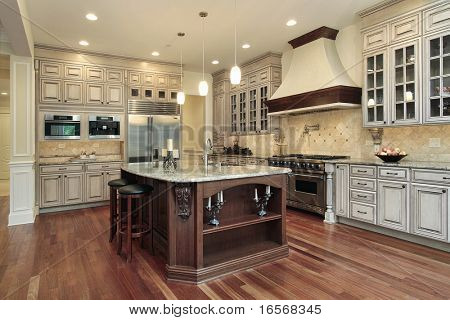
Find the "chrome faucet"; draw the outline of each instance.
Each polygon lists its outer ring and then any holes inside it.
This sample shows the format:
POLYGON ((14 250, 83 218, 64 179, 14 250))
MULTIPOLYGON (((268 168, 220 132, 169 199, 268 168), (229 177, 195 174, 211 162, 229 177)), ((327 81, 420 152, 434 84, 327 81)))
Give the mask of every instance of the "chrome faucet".
POLYGON ((213 149, 213 145, 211 139, 209 138, 207 138, 205 143, 204 154, 203 158, 205 167, 209 166, 208 165, 208 153, 213 149))

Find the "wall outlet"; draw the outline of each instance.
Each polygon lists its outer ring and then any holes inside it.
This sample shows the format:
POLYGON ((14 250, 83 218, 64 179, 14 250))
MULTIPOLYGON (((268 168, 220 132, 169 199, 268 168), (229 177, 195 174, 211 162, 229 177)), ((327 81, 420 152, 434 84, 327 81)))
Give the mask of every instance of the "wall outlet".
POLYGON ((61 144, 63 143, 59 144, 58 145, 59 150, 60 149, 64 149, 65 148, 65 144, 61 144))
POLYGON ((441 143, 440 138, 429 138, 429 144, 428 144, 430 148, 437 148, 441 147, 441 143))

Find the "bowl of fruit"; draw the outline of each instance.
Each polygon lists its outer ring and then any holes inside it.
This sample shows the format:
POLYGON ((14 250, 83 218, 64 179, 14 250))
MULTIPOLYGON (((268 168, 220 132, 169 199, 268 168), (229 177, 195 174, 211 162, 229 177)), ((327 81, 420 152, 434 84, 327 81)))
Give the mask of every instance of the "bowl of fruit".
POLYGON ((389 162, 394 163, 399 161, 405 157, 407 156, 406 151, 402 151, 398 148, 383 147, 380 151, 375 154, 380 159, 385 162, 389 162))

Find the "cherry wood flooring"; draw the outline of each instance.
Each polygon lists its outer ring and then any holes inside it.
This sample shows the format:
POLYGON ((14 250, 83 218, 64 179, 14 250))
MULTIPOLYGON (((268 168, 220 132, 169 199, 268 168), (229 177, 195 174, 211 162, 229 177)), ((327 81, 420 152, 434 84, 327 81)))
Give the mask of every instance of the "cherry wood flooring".
POLYGON ((128 264, 116 254, 115 245, 108 242, 108 207, 80 210, 62 214, 50 214, 38 216, 35 224, 7 228, 8 198, 3 196, 0 200, 0 298, 5 299, 450 299, 450 254, 374 233, 347 226, 324 224, 320 217, 288 209, 287 230, 291 256, 282 260, 264 265, 197 286, 170 282, 166 282, 163 274, 164 262, 135 246, 132 264, 128 264))

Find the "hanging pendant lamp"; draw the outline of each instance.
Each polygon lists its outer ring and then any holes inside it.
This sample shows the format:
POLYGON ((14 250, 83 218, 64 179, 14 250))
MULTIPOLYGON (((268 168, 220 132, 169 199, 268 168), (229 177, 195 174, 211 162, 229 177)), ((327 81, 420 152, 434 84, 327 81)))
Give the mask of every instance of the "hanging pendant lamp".
POLYGON ((208 85, 204 78, 204 65, 205 57, 204 59, 205 54, 204 35, 204 21, 208 14, 207 12, 200 12, 199 15, 202 19, 202 81, 200 81, 199 86, 199 92, 200 96, 206 96, 208 93, 208 85))
MULTIPOLYGON (((183 90, 183 55, 182 44, 181 47, 181 57, 180 61, 181 77, 181 88, 179 92, 177 94, 177 102, 179 105, 183 105, 185 102, 185 94, 183 90)), ((181 40, 185 35, 185 33, 181 32, 179 32, 178 35, 180 38, 181 40)))
POLYGON ((240 84, 241 80, 241 71, 239 67, 237 65, 237 24, 236 19, 237 21, 236 4, 236 0, 235 1, 235 8, 234 13, 235 17, 234 26, 234 42, 235 48, 234 52, 235 64, 231 69, 230 74, 230 82, 235 85, 240 84))

